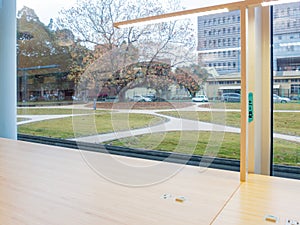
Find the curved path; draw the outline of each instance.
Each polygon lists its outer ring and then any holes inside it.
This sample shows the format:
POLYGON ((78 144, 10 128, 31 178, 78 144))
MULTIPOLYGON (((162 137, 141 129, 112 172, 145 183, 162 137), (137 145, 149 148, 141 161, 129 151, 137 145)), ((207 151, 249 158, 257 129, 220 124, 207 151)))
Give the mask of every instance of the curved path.
MULTIPOLYGON (((175 131, 196 131, 225 132, 240 133, 240 128, 223 125, 186 119, 179 118, 158 114, 159 112, 170 111, 170 109, 165 109, 161 110, 116 110, 116 112, 123 113, 138 113, 149 114, 165 118, 167 119, 166 122, 149 127, 131 130, 114 132, 102 134, 95 135, 86 137, 80 137, 72 139, 71 140, 94 143, 100 143, 117 139, 140 135, 147 134, 162 132, 175 131)), ((20 118, 28 118, 29 120, 18 122, 18 125, 51 119, 55 119, 74 116, 78 116, 73 114, 68 114, 66 115, 27 115, 17 116, 20 118)), ((199 107, 200 102, 188 107, 177 109, 175 110, 180 111, 224 111, 224 109, 214 109, 199 107)), ((300 136, 294 136, 274 133, 274 138, 285 139, 283 140, 298 142, 300 143, 300 136)), ((59 108, 84 108, 84 105, 71 105, 69 106, 62 106, 59 108)), ((225 112, 238 112, 241 110, 235 109, 230 109, 225 112)))
MULTIPOLYGON (((145 111, 141 113, 155 115, 156 116, 163 117, 167 119, 165 123, 163 123, 145 128, 136 129, 132 130, 125 131, 121 131, 97 135, 85 137, 80 137, 71 140, 94 143, 99 143, 113 140, 117 139, 146 134, 173 131, 211 131, 228 132, 239 133, 241 129, 232 127, 203 122, 185 119, 182 119, 158 114, 155 112, 145 111)), ((135 112, 130 113, 140 113, 142 111, 135 112)))

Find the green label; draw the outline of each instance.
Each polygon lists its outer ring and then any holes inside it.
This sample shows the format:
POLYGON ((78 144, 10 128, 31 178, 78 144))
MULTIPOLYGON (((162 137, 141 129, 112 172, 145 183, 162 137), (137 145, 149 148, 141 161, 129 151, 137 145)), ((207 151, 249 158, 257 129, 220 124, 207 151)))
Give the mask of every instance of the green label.
POLYGON ((248 121, 249 123, 253 121, 254 116, 253 105, 253 94, 251 91, 248 95, 248 121))

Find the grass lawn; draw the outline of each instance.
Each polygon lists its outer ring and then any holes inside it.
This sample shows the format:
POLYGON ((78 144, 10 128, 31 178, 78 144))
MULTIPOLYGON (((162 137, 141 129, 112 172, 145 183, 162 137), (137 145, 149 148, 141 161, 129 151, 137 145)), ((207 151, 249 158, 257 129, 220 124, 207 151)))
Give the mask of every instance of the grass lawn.
MULTIPOLYGON (((240 127, 240 112, 201 112, 179 111, 167 111, 165 112, 160 112, 160 114, 189 119, 215 123, 227 125, 236 127, 240 127)), ((274 132, 291 135, 300 136, 300 112, 274 112, 274 132)))
MULTIPOLYGON (((218 138, 223 137, 223 133, 217 132, 209 133, 211 132, 199 132, 188 131, 184 132, 177 132, 157 133, 138 136, 107 142, 106 144, 135 148, 158 150, 173 152, 175 148, 176 152, 200 155, 206 155, 239 160, 240 154, 240 135, 233 133, 225 133, 222 142, 217 143, 213 140, 209 143, 209 138, 218 138)), ((274 162, 277 164, 281 164, 299 166, 300 160, 300 144, 283 140, 275 139, 274 142, 274 162)))
POLYGON ((67 101, 60 101, 54 100, 52 101, 34 101, 30 102, 32 101, 26 102, 17 102, 17 105, 20 106, 24 107, 31 106, 31 107, 36 106, 53 106, 68 105, 77 104, 82 102, 75 102, 71 100, 67 101))
POLYGON ((30 120, 29 118, 17 118, 17 122, 20 122, 30 120))
MULTIPOLYGON (((90 109, 75 109, 57 108, 18 108, 17 110, 17 114, 20 115, 54 115, 79 114, 91 113, 93 111, 90 109)), ((101 113, 104 111, 102 110, 98 110, 95 112, 99 112, 101 113)))
MULTIPOLYGON (((210 107, 213 109, 239 109, 241 108, 241 104, 239 103, 231 103, 221 102, 217 101, 219 102, 210 102, 210 107)), ((199 107, 205 106, 206 107, 205 105, 199 105, 199 107)))
MULTIPOLYGON (((159 117, 143 114, 132 114, 116 113, 112 114, 108 111, 98 110, 93 114, 93 110, 45 108, 18 108, 18 115, 51 115, 74 114, 90 114, 86 115, 56 119, 26 124, 18 126, 18 132, 25 134, 66 139, 81 136, 86 136, 115 131, 145 127, 162 122, 164 119, 159 117)), ((215 156, 223 158, 239 159, 240 138, 239 134, 225 133, 224 138, 222 133, 216 132, 212 133, 206 132, 200 132, 186 131, 184 132, 178 132, 156 133, 122 139, 110 142, 109 143, 113 145, 130 147, 135 148, 151 149, 167 151, 173 151, 190 154, 215 156), (207 148, 209 138, 213 139, 207 148)), ((238 127, 240 126, 240 112, 203 112, 171 111, 161 112, 161 114, 195 120, 215 123, 238 127)), ((300 144, 279 139, 274 139, 274 162, 277 164, 294 165, 299 166, 300 160, 300 144)), ((274 112, 274 132, 300 136, 300 112, 274 112)), ((298 107, 298 103, 289 103, 287 104, 275 104, 282 109, 290 109, 294 106, 298 107)), ((239 103, 226 103, 226 107, 234 109, 240 105, 239 103)), ((18 118, 21 122, 24 118, 18 118)))
POLYGON ((274 110, 300 110, 300 103, 298 102, 291 102, 289 103, 275 103, 274 106, 274 110))
POLYGON ((239 134, 229 133, 224 134, 220 132, 214 132, 212 137, 210 132, 183 131, 185 132, 175 132, 157 133, 149 134, 127 138, 122 139, 108 142, 106 144, 136 148, 157 150, 183 153, 201 155, 205 154, 206 155, 214 156, 215 153, 217 153, 218 157, 227 158, 239 159, 239 134), (213 139, 211 145, 207 148, 208 139, 217 137, 220 139, 217 144, 213 139), (218 148, 220 143, 221 145, 220 149, 218 148))
POLYGON ((82 116, 70 117, 59 119, 55 119, 43 121, 21 125, 18 126, 18 133, 32 135, 49 137, 66 139, 67 138, 72 138, 82 136, 94 135, 99 133, 103 133, 112 132, 118 130, 134 129, 138 128, 145 127, 161 122, 165 119, 159 117, 143 114, 121 114, 123 113, 111 114, 106 112, 102 112, 94 115, 86 115, 82 116))
MULTIPOLYGON (((298 102, 292 102, 288 103, 274 103, 274 110, 300 110, 300 103, 298 102)), ((239 103, 232 103, 214 102, 216 103, 212 103, 212 108, 230 109, 239 109, 241 108, 241 104, 239 103)), ((201 106, 202 105, 198 106, 201 107, 201 106)))

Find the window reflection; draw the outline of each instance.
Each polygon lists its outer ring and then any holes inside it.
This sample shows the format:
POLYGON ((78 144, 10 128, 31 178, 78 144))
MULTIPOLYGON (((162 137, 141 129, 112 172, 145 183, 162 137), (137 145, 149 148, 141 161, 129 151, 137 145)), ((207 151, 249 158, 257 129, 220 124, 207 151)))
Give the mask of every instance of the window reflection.
POLYGON ((196 20, 183 20, 132 28, 118 29, 112 27, 113 21, 119 21, 134 15, 138 17, 164 13, 182 6, 175 4, 169 7, 159 1, 141 1, 139 7, 128 4, 108 4, 104 0, 101 5, 86 1, 78 2, 77 7, 62 9, 58 18, 54 18, 45 24, 41 22, 34 9, 23 7, 18 14, 18 97, 18 115, 19 133, 117 146, 159 151, 174 151, 180 153, 235 159, 239 160, 240 107, 239 98, 224 98, 227 94, 240 95, 240 48, 236 38, 239 38, 239 11, 200 17, 196 20), (196 30, 195 26, 204 28, 196 30), (141 7, 145 3, 149 7, 141 7), (99 16, 99 9, 103 15, 99 16))
POLYGON ((273 116, 274 120, 273 124, 274 140, 273 138, 274 164, 285 165, 299 166, 300 147, 299 136, 300 121, 298 121, 300 105, 299 98, 300 94, 299 90, 300 80, 300 57, 299 52, 300 48, 299 29, 300 14, 299 7, 299 3, 293 3, 289 4, 277 5, 273 7, 273 82, 273 92, 277 98, 273 98, 274 106, 273 116), (279 134, 284 135, 283 139, 278 138, 279 134))

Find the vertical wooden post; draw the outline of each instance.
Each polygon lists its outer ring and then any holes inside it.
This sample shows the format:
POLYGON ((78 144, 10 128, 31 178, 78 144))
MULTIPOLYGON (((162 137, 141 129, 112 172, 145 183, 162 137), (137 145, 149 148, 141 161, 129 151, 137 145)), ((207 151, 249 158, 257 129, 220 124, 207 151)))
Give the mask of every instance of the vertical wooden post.
POLYGON ((248 115, 247 117, 248 112, 247 107, 247 71, 247 8, 243 6, 240 10, 240 29, 241 35, 240 33, 241 39, 241 133, 240 140, 241 138, 240 145, 240 181, 244 182, 245 181, 247 180, 247 172, 248 168, 247 159, 247 121, 248 115))
POLYGON ((270 26, 270 7, 262 7, 262 16, 261 20, 262 25, 261 30, 261 37, 262 45, 261 52, 262 58, 261 56, 262 66, 261 78, 262 88, 262 103, 261 107, 262 117, 263 118, 262 123, 262 135, 263 135, 261 144, 261 174, 270 175, 270 163, 271 159, 270 155, 271 137, 271 95, 270 97, 271 92, 271 88, 273 88, 271 84, 271 65, 270 67, 271 59, 270 46, 271 42, 270 37, 271 33, 270 26))
MULTIPOLYGON (((253 92, 253 101, 255 102, 252 102, 254 110, 255 110, 256 107, 254 107, 256 100, 257 94, 256 96, 255 84, 256 66, 257 68, 256 61, 256 52, 257 50, 255 46, 256 46, 256 36, 255 28, 256 30, 255 17, 255 8, 253 7, 249 7, 248 10, 248 23, 247 36, 248 40, 247 44, 248 48, 247 57, 248 66, 247 79, 247 86, 248 84, 247 90, 248 94, 253 92)), ((250 173, 254 173, 255 169, 255 137, 256 115, 255 111, 253 111, 253 118, 252 122, 248 121, 248 136, 247 134, 248 142, 248 172, 250 173)))

